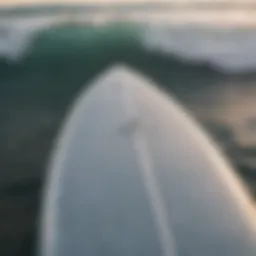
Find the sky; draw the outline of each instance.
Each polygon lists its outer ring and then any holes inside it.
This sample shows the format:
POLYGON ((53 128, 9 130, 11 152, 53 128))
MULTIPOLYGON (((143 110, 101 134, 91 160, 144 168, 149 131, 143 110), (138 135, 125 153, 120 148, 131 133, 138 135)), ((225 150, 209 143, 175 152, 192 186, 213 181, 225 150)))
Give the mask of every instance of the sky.
MULTIPOLYGON (((99 2, 103 3, 114 2, 112 3, 118 2, 116 3, 125 2, 145 2, 145 0, 123 0, 124 1, 120 0, 77 0, 71 1, 73 0, 0 0, 0 4, 4 5, 15 4, 34 4, 38 3, 40 4, 45 3, 43 4, 56 3, 101 3, 99 2)), ((174 0, 160 0, 163 2, 169 2, 174 0)), ((156 0, 146 0, 148 2, 156 2, 156 0)))
POLYGON ((185 2, 199 2, 197 1, 204 2, 241 2, 253 2, 256 0, 0 0, 0 5, 8 5, 27 4, 41 4, 60 3, 71 3, 69 4, 78 3, 110 3, 110 2, 114 3, 129 2, 133 3, 140 2, 180 2, 178 3, 185 2))

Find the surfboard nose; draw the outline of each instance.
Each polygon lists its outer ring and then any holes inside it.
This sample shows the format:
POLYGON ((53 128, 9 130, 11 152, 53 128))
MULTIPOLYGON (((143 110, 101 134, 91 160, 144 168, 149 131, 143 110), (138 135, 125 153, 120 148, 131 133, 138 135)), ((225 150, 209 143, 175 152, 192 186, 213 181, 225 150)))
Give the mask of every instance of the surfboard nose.
POLYGON ((197 256, 256 256, 256 237, 255 218, 250 198, 234 173, 231 167, 211 141, 186 111, 179 105, 175 99, 164 94, 150 80, 123 65, 111 68, 92 81, 91 85, 79 95, 68 115, 57 143, 49 169, 49 175, 45 190, 44 212, 42 222, 42 256, 87 255, 147 255, 182 256, 186 255, 197 256))

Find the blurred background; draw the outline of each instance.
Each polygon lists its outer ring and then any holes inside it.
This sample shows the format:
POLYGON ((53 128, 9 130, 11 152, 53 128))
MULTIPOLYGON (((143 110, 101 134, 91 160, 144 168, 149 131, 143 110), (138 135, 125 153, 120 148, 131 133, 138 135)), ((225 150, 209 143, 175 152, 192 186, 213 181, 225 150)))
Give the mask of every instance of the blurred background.
POLYGON ((169 93, 175 95, 218 143, 256 199, 256 2, 252 0, 176 0, 156 1, 138 0, 72 1, 0 0, 0 256, 14 255, 25 256, 34 255, 41 190, 44 180, 47 161, 55 138, 67 110, 77 94, 95 76, 108 67, 116 63, 125 63, 151 78, 169 93))

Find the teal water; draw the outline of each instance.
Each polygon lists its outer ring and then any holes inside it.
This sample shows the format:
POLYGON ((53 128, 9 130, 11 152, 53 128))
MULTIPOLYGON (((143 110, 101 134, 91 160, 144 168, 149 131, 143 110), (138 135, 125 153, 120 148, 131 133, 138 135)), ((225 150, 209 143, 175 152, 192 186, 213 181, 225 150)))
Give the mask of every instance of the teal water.
MULTIPOLYGON (((256 107, 253 99, 256 94, 256 75, 225 75, 204 64, 196 65, 182 61, 175 57, 149 52, 142 44, 143 27, 131 24, 123 23, 95 27, 90 25, 86 26, 74 24, 69 24, 53 27, 39 33, 27 55, 20 61, 16 63, 10 63, 4 59, 0 60, 0 116, 1 120, 0 131, 0 167, 1 171, 0 180, 0 224, 2 241, 0 249, 0 255, 33 255, 33 249, 40 198, 40 189, 44 179, 45 166, 53 143, 67 109, 81 89, 96 75, 111 65, 118 63, 124 63, 137 69, 154 80, 165 90, 175 95, 208 130, 211 135, 218 141, 233 163, 251 187, 256 188, 254 169, 241 160, 238 164, 235 159, 243 159, 244 155, 248 158, 245 148, 253 153, 253 145, 239 144, 238 137, 248 138, 246 129, 237 129, 236 124, 250 117, 244 114, 249 112, 256 107), (242 102, 250 106, 243 111, 242 102)), ((250 153, 250 158, 255 159, 255 155, 250 153)))

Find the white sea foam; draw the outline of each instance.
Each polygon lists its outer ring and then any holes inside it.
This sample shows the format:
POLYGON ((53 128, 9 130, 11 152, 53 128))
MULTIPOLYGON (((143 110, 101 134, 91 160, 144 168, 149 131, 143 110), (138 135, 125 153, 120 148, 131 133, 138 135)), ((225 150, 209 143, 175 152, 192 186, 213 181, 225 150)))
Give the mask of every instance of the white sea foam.
POLYGON ((223 71, 230 72, 243 72, 256 70, 256 29, 240 28, 229 28, 198 27, 181 26, 159 26, 152 26, 146 30, 143 44, 150 50, 165 54, 175 55, 191 62, 197 62, 208 63, 223 71))
POLYGON ((23 19, 8 20, 10 19, 0 20, 0 58, 4 58, 10 61, 15 62, 21 60, 23 56, 25 56, 28 51, 32 45, 35 37, 39 32, 57 22, 56 20, 47 18, 41 18, 30 20, 32 19, 21 18, 23 19))

